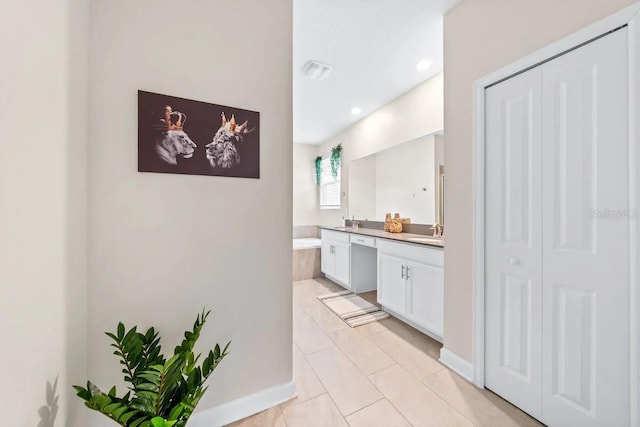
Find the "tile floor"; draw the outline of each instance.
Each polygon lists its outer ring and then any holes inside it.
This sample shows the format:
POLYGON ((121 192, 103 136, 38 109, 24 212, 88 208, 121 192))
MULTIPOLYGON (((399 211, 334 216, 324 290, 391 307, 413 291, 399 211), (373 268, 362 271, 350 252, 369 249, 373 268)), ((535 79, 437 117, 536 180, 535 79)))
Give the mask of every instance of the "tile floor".
MULTIPOLYGON (((393 317, 352 329, 316 299, 317 295, 342 290, 326 278, 293 282, 293 375, 297 390, 297 397, 281 405, 232 424, 233 427, 393 427, 426 426, 442 427, 455 426, 541 426, 538 422, 489 391, 477 389, 438 362, 440 344, 393 317)), ((375 292, 364 296, 371 301, 375 301, 375 292)))

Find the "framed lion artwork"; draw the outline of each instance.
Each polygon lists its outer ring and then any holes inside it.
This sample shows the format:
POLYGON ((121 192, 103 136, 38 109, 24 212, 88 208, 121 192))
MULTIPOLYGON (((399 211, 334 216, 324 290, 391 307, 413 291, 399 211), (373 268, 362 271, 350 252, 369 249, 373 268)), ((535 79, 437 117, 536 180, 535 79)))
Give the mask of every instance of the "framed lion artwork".
POLYGON ((260 113, 253 111, 142 91, 138 91, 138 172, 149 172, 253 178, 260 178, 260 113))

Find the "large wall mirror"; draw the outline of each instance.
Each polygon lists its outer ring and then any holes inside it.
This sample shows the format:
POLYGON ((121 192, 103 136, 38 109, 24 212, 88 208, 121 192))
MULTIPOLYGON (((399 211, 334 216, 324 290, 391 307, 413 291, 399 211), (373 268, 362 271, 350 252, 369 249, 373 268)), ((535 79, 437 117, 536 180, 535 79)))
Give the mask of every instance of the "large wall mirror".
POLYGON ((401 216, 411 218, 412 223, 423 224, 444 223, 444 139, 441 132, 421 137, 392 147, 360 159, 353 160, 349 166, 349 215, 361 219, 384 221, 385 214, 399 212, 401 216))

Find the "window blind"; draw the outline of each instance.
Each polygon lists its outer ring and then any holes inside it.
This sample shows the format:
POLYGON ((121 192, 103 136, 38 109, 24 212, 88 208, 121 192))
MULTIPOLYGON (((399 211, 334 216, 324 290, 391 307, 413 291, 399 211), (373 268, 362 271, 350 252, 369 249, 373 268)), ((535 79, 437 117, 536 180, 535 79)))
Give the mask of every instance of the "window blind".
POLYGON ((320 192, 320 209, 335 209, 340 208, 341 197, 340 172, 340 167, 338 170, 338 174, 336 178, 332 177, 331 170, 330 158, 328 157, 322 160, 321 165, 320 192))

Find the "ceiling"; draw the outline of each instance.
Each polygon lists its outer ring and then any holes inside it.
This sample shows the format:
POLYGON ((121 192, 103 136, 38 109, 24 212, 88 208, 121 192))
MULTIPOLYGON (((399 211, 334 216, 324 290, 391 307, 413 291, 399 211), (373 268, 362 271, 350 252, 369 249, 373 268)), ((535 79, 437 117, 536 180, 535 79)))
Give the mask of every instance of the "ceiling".
POLYGON ((321 143, 442 70, 443 32, 442 15, 457 4, 459 0, 294 0, 293 94, 294 112, 294 142, 312 144, 321 143), (312 80, 302 74, 301 68, 308 60, 316 60, 334 67, 325 80, 312 80), (417 71, 416 64, 425 59, 432 62, 431 68, 421 71, 417 71), (358 106, 362 111, 355 116, 350 110, 358 106))

